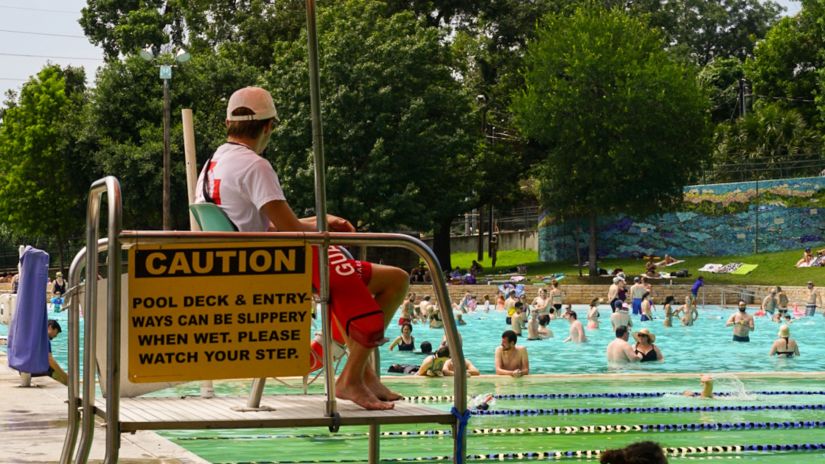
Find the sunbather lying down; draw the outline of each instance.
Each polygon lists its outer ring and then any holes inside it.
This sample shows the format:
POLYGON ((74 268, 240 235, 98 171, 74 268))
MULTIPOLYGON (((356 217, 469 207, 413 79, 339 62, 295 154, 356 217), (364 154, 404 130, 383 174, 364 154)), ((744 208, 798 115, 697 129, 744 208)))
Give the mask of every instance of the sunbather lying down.
POLYGON ((665 254, 664 259, 655 263, 653 263, 657 266, 669 266, 676 263, 681 261, 667 254, 665 254))

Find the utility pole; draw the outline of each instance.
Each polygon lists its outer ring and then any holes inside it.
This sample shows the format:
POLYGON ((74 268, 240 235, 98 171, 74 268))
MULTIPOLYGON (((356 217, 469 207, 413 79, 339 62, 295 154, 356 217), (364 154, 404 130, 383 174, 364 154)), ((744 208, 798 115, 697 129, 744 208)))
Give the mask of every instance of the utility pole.
MULTIPOLYGON (((169 81, 171 77, 171 66, 169 66, 169 78, 162 78, 163 82, 163 162, 162 185, 163 190, 162 205, 163 216, 162 221, 163 230, 171 230, 171 210, 170 177, 170 109, 169 86, 169 81)), ((162 77, 165 74, 161 73, 162 77)))
MULTIPOLYGON (((483 215, 484 212, 483 205, 479 205, 478 210, 478 233, 477 256, 477 261, 483 261, 483 215)), ((486 134, 487 130, 486 126, 487 100, 485 95, 479 94, 477 97, 477 102, 482 106, 482 115, 481 128, 483 147, 486 147, 486 134)))
POLYGON ((739 97, 740 115, 743 119, 746 115, 746 96, 745 98, 746 90, 746 82, 744 78, 739 78, 739 97))

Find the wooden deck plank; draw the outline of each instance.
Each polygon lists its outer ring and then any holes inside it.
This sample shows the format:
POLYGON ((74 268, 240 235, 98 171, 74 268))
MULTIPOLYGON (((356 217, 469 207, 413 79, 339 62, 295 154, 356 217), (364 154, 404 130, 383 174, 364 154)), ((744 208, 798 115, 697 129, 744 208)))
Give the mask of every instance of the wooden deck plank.
MULTIPOLYGON (((121 400, 121 429, 125 432, 138 430, 235 428, 329 426, 333 421, 324 415, 326 398, 322 395, 264 396, 260 405, 270 407, 275 410, 243 411, 232 409, 245 407, 247 397, 188 398, 184 399, 168 397, 132 398, 121 400)), ((396 403, 395 409, 384 411, 367 411, 351 402, 338 400, 340 425, 401 424, 423 422, 449 424, 456 420, 449 412, 430 407, 400 402, 396 403)), ((105 400, 100 399, 97 405, 100 414, 105 415, 105 400)))

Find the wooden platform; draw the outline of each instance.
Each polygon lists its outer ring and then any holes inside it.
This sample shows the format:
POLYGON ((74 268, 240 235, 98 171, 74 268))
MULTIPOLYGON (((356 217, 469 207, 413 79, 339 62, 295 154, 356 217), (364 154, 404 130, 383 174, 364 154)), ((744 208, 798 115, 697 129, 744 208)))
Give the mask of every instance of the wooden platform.
MULTIPOLYGON (((123 398, 120 402, 120 420, 122 433, 143 430, 184 429, 217 429, 269 427, 273 428, 323 426, 332 426, 332 419, 325 416, 325 395, 280 395, 262 397, 261 406, 272 410, 245 411, 247 397, 216 397, 208 399, 197 397, 165 397, 123 398)), ((399 424, 428 422, 446 424, 455 424, 455 418, 449 411, 398 401, 394 409, 387 411, 368 411, 347 400, 337 400, 340 417, 340 425, 399 424)), ((96 414, 105 418, 106 399, 99 398, 96 402, 96 414)))

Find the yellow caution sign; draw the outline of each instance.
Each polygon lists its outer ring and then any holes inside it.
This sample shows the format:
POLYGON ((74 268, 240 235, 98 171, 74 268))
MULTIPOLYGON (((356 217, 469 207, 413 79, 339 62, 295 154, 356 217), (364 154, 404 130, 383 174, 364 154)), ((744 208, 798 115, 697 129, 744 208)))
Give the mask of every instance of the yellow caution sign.
POLYGON ((312 303, 311 280, 311 249, 303 242, 282 240, 250 243, 202 243, 163 245, 136 245, 129 250, 128 332, 129 354, 128 374, 131 382, 183 381, 234 378, 303 375, 309 371, 310 327, 312 303))

